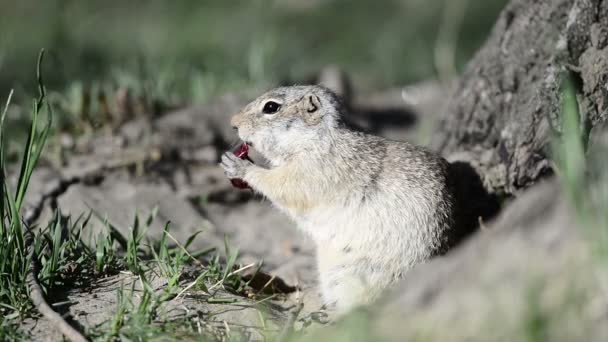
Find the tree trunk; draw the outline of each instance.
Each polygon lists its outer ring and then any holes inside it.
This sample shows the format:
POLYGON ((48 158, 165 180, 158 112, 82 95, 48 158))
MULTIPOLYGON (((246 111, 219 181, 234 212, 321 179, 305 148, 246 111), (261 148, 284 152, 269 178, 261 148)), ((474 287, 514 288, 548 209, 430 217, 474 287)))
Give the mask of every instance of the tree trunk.
POLYGON ((519 189, 529 186, 543 176, 552 172, 549 143, 553 131, 559 132, 561 125, 559 112, 561 75, 566 69, 578 76, 579 101, 584 123, 588 129, 608 120, 608 0, 512 0, 502 12, 488 40, 468 65, 457 85, 442 117, 432 145, 453 159, 468 161, 479 173, 486 188, 493 193, 515 194, 519 189))

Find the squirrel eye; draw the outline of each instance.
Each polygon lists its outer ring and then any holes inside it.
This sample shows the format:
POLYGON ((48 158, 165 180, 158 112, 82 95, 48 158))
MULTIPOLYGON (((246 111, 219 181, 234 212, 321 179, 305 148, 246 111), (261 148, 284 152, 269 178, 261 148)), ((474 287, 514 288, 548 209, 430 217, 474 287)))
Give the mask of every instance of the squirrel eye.
POLYGON ((266 114, 273 114, 277 112, 280 109, 281 105, 273 101, 269 101, 265 103, 265 104, 262 111, 266 114))

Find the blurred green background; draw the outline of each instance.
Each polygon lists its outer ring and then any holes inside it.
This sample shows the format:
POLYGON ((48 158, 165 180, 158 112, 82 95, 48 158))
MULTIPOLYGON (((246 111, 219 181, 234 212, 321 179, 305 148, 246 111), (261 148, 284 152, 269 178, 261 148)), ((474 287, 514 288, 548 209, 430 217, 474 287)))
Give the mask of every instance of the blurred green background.
POLYGON ((4 99, 10 89, 14 87, 17 98, 29 98, 35 91, 34 68, 39 49, 45 47, 48 53, 45 68, 47 88, 61 92, 69 91, 74 83, 86 86, 97 84, 145 88, 152 95, 171 103, 203 102, 211 96, 228 91, 239 92, 252 86, 263 87, 279 83, 309 81, 322 67, 332 64, 340 66, 353 78, 356 89, 378 89, 437 76, 436 51, 443 45, 446 51, 453 50, 455 69, 460 69, 487 36, 505 0, 252 0, 245 1, 200 0, 164 1, 159 0, 105 1, 81 0, 0 0, 0 99, 4 99))
POLYGON ((35 91, 34 68, 39 48, 45 47, 48 51, 45 69, 47 88, 60 91, 76 81, 88 84, 95 82, 110 82, 127 85, 145 82, 168 100, 197 102, 219 92, 238 91, 253 84, 262 85, 284 82, 301 82, 315 75, 324 65, 335 64, 343 68, 354 78, 356 87, 361 89, 380 88, 436 76, 434 55, 441 28, 446 27, 447 39, 459 37, 453 42, 456 68, 461 68, 487 36, 505 0, 264 0, 234 1, 218 0, 146 1, 26 0, 16 1, 0 0, 0 95, 3 99, 11 87, 19 97, 35 91), (459 20, 459 13, 463 13, 459 32, 454 32, 447 23, 459 20))

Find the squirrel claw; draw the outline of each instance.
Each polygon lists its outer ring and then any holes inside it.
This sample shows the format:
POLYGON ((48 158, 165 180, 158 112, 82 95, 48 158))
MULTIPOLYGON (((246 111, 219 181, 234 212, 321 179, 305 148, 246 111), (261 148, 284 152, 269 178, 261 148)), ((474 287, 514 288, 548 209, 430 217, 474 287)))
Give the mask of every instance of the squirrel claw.
POLYGON ((242 179, 245 176, 247 168, 253 164, 249 160, 243 159, 238 158, 233 152, 225 152, 222 156, 220 165, 224 170, 225 175, 229 178, 238 178, 242 179))

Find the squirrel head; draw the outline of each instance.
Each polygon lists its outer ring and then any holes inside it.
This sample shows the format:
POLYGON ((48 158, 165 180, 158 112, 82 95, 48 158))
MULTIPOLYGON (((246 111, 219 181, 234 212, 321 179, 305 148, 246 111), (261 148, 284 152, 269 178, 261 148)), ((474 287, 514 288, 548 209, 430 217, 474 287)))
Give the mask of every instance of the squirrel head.
POLYGON ((339 125, 341 112, 343 107, 337 95, 322 86, 292 86, 277 88, 267 92, 250 103, 231 119, 231 125, 238 130, 239 137, 263 155, 273 164, 277 164, 298 153, 307 153, 326 145, 322 143, 332 138, 332 133, 339 125))

